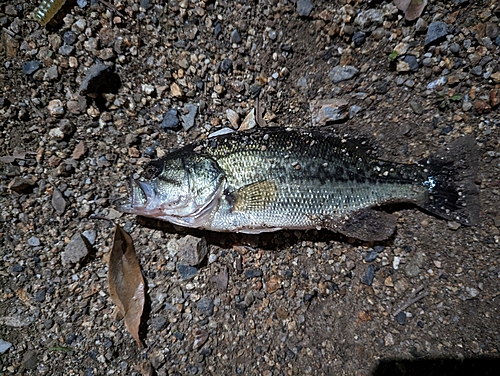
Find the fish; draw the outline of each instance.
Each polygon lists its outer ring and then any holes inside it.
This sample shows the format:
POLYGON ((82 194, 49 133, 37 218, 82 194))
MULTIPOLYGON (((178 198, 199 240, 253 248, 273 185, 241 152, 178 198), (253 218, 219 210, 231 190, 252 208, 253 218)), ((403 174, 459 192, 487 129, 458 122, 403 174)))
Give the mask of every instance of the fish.
POLYGON ((323 132, 305 131, 275 127, 226 134, 190 144, 148 163, 139 179, 129 178, 129 197, 116 208, 122 212, 163 220, 179 226, 219 232, 235 232, 253 234, 283 230, 326 229, 365 241, 381 241, 393 236, 396 225, 396 216, 383 210, 385 205, 397 203, 411 203, 436 216, 468 226, 476 225, 479 220, 479 193, 475 181, 478 152, 473 136, 460 137, 438 152, 413 164, 396 163, 377 159, 368 154, 360 143, 323 132))

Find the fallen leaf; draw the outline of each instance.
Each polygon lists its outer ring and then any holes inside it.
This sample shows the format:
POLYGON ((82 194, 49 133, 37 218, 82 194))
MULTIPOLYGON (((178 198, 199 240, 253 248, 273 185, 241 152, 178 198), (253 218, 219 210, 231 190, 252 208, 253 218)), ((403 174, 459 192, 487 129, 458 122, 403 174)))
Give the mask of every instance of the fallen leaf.
POLYGON ((418 18, 422 13, 424 9, 427 4, 427 0, 393 0, 394 3, 398 9, 404 12, 406 20, 412 21, 418 18))
POLYGON ((112 248, 110 254, 108 269, 108 286, 111 299, 116 305, 124 317, 125 326, 136 341, 139 347, 142 347, 138 332, 145 299, 145 285, 137 258, 135 252, 132 237, 116 224, 112 248))

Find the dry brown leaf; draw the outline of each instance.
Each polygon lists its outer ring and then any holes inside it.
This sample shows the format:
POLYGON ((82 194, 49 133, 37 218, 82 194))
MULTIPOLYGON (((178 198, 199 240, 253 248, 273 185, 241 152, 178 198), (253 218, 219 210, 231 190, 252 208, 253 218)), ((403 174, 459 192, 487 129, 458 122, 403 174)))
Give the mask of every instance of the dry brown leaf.
POLYGON ((398 9, 404 12, 405 18, 409 21, 415 20, 417 18, 422 14, 423 10, 427 4, 427 0, 393 0, 394 3, 398 9))
POLYGON ((108 286, 111 299, 116 305, 124 317, 125 326, 136 341, 139 347, 142 346, 138 333, 145 300, 145 285, 137 258, 135 252, 132 237, 116 224, 113 242, 109 260, 108 271, 108 286))

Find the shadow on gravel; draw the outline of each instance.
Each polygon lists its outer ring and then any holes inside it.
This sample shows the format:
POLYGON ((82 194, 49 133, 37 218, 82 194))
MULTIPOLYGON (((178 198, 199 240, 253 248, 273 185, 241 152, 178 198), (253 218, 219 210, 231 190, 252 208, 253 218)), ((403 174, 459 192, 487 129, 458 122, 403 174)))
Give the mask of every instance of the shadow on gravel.
POLYGON ((378 242, 365 242, 354 239, 350 239, 343 235, 327 230, 303 230, 299 231, 285 230, 256 234, 228 233, 215 232, 172 225, 171 223, 155 219, 139 216, 137 216, 137 222, 141 225, 148 228, 162 231, 169 234, 191 235, 197 237, 205 237, 208 243, 224 248, 229 248, 235 245, 245 245, 266 250, 274 250, 297 245, 304 241, 319 242, 327 242, 332 241, 356 245, 360 245, 369 243, 372 246, 377 245, 390 246, 393 242, 394 235, 390 238, 384 241, 378 242))
POLYGON ((475 359, 471 358, 462 359, 455 359, 438 358, 434 359, 417 360, 391 359, 385 359, 380 361, 377 367, 372 374, 372 376, 384 376, 388 375, 395 376, 418 376, 422 375, 429 376, 455 376, 459 375, 476 376, 488 376, 499 375, 500 365, 500 358, 479 358, 475 359))

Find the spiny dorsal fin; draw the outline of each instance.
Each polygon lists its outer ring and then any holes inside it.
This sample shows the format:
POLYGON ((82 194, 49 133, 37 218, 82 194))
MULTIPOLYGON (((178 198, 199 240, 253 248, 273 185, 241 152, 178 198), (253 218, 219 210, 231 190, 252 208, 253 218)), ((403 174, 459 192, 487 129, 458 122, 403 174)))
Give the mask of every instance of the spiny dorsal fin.
POLYGON ((277 192, 277 187, 276 182, 265 180, 247 185, 235 191, 231 194, 234 201, 233 206, 233 210, 242 212, 251 211, 258 211, 266 209, 270 204, 276 200, 277 192))

